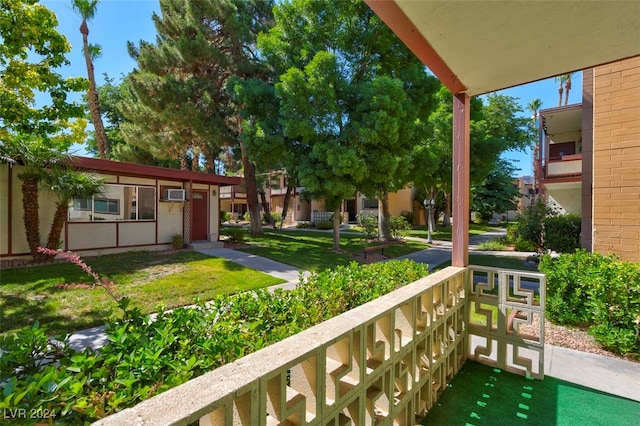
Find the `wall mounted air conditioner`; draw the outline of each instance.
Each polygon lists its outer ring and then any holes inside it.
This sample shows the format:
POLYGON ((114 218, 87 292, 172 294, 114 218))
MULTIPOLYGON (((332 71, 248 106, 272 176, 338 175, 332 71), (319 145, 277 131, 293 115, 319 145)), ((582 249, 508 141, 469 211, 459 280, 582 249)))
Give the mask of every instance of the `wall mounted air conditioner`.
POLYGON ((185 201, 185 190, 183 189, 167 189, 166 192, 166 200, 171 201, 185 201))

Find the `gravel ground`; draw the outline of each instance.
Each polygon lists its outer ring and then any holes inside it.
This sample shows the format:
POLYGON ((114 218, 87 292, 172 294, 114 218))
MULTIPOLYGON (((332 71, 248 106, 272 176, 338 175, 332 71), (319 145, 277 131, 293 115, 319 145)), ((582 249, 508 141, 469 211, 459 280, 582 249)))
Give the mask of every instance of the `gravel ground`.
POLYGON ((640 362, 639 360, 619 355, 602 348, 595 340, 595 339, 584 330, 551 324, 548 320, 545 320, 545 344, 548 344, 600 355, 608 356, 635 362, 640 362))

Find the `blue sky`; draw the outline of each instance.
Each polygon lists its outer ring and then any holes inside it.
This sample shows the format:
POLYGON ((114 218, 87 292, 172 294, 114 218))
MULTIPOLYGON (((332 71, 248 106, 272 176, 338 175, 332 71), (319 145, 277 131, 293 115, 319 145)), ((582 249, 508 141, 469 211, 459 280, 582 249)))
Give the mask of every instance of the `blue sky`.
MULTIPOLYGON (((138 44, 140 40, 155 41, 156 33, 151 17, 153 12, 159 12, 159 4, 157 0, 102 0, 98 5, 97 14, 89 24, 89 42, 101 45, 103 54, 94 64, 97 83, 102 84, 104 73, 117 80, 131 71, 136 64, 127 53, 127 40, 138 44)), ((44 0, 40 2, 56 13, 59 23, 58 30, 66 36, 73 47, 68 57, 72 64, 61 73, 67 76, 86 76, 86 69, 82 52, 82 39, 79 30, 81 19, 71 8, 71 0, 44 0)), ((537 82, 504 90, 499 93, 517 97, 524 110, 523 114, 530 116, 530 112, 526 110, 526 105, 533 99, 538 98, 543 101, 542 109, 557 106, 558 95, 556 82, 552 79, 537 82)), ((508 152, 505 157, 511 159, 520 170, 517 175, 531 175, 532 159, 531 151, 525 152, 508 152)), ((572 78, 572 86, 569 103, 577 103, 581 101, 580 96, 582 85, 582 73, 576 73, 572 78)), ((81 149, 77 154, 86 155, 81 149)))

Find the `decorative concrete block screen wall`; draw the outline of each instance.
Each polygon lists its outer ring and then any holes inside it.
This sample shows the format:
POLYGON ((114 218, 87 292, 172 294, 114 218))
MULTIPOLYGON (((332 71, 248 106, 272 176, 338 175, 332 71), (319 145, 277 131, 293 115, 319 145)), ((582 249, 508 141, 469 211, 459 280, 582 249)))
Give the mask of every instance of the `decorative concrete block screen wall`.
POLYGON ((471 266, 470 271, 472 289, 469 294, 469 327, 470 357, 481 363, 498 367, 504 370, 540 379, 544 377, 544 319, 546 280, 544 274, 532 272, 497 270, 490 268, 471 266))
POLYGON ((470 349, 469 334, 484 335, 486 350, 477 345, 473 353, 477 361, 510 368, 512 358, 520 371, 536 376, 541 373, 543 334, 533 338, 524 329, 535 325, 534 316, 543 322, 544 275, 474 268, 449 267, 282 341, 235 361, 101 421, 98 425, 167 425, 180 424, 261 426, 268 425, 415 425, 432 407, 466 360, 470 349), (486 315, 485 325, 467 326, 471 313, 471 297, 484 308, 477 310, 486 315), (526 350, 532 350, 539 363, 533 364, 526 350), (497 360, 491 358, 492 348, 496 348, 497 360), (531 288, 531 282, 538 282, 538 290, 531 288), (477 283, 472 285, 472 272, 476 275, 477 283))

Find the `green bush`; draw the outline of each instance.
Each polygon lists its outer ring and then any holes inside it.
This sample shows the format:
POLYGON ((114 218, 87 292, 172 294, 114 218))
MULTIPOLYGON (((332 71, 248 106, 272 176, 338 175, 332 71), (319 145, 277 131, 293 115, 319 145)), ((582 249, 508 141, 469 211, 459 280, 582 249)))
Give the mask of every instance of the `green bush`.
POLYGON ((485 241, 478 245, 478 249, 480 250, 489 251, 501 251, 506 249, 506 245, 504 243, 501 239, 492 239, 494 240, 485 241))
POLYGON ((415 216, 413 211, 402 211, 400 214, 400 216, 404 217, 409 224, 412 225, 415 223, 415 216))
POLYGON ((56 415, 55 423, 85 424, 126 408, 284 338, 427 275, 427 266, 406 260, 366 265, 355 264, 317 273, 293 290, 270 292, 266 289, 232 295, 219 296, 209 303, 166 311, 161 305, 158 309, 162 313, 153 321, 147 316, 136 316, 129 320, 106 325, 109 344, 97 351, 87 349, 80 353, 73 353, 68 348, 66 338, 57 337, 58 343, 54 345, 45 331, 36 324, 33 328, 0 338, 0 381, 3 385, 3 396, 0 400, 0 409, 48 410, 56 415))
POLYGON ((402 240, 408 233, 408 231, 412 229, 411 225, 404 216, 400 216, 396 217, 391 217, 391 221, 390 226, 392 238, 396 240, 402 240))
POLYGON ((539 266, 540 271, 547 275, 547 284, 546 316, 552 321, 561 324, 576 325, 580 324, 592 326, 589 331, 601 345, 617 353, 630 354, 640 358, 640 265, 634 263, 620 261, 617 257, 610 255, 606 256, 596 253, 589 253, 584 250, 578 250, 571 254, 561 254, 556 259, 548 255, 543 256, 539 266))
POLYGON ((180 234, 175 234, 171 236, 171 241, 172 249, 174 250, 178 250, 183 248, 184 244, 183 236, 180 234))
POLYGON ((243 216, 243 220, 247 222, 251 222, 249 221, 251 220, 249 211, 248 211, 246 212, 245 212, 243 216))
POLYGON ((321 221, 320 221, 315 224, 315 228, 321 230, 328 230, 333 229, 333 221, 331 220, 323 220, 321 221))
POLYGON ((298 221, 296 224, 296 228, 310 228, 312 227, 311 222, 305 221, 298 221))
POLYGON ((545 218, 552 215, 552 211, 546 205, 542 199, 538 199, 535 203, 533 203, 520 214, 511 232, 510 237, 515 246, 517 251, 537 251, 541 252, 543 248, 543 225, 545 218))
POLYGON ((542 256, 538 269, 545 274, 547 278, 546 316, 552 321, 561 324, 576 325, 589 323, 593 317, 589 300, 588 290, 594 276, 606 260, 602 255, 589 253, 583 250, 570 254, 564 254, 554 258, 548 255, 542 256))
POLYGON ((271 212, 271 217, 275 226, 278 227, 279 227, 281 222, 282 222, 282 214, 278 212, 271 212))
POLYGON ((571 253, 580 248, 581 224, 581 219, 580 215, 570 214, 572 215, 566 215, 547 217, 543 220, 544 226, 544 237, 543 248, 550 251, 554 251, 558 253, 571 253))
POLYGON ((228 240, 231 242, 241 243, 245 241, 245 233, 243 228, 237 227, 232 227, 225 230, 224 234, 228 236, 228 240))
POLYGON ((358 213, 357 218, 358 224, 362 227, 363 231, 368 239, 378 238, 378 218, 375 216, 364 215, 363 213, 358 213))
POLYGON ((224 211, 220 211, 220 222, 223 223, 230 221, 232 218, 232 214, 229 212, 224 211))

